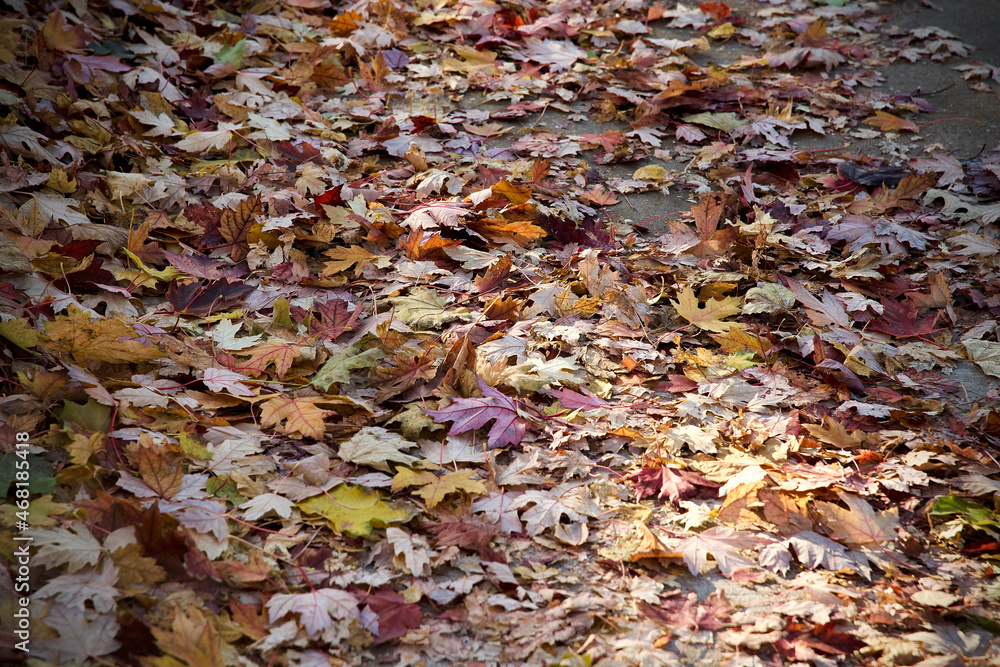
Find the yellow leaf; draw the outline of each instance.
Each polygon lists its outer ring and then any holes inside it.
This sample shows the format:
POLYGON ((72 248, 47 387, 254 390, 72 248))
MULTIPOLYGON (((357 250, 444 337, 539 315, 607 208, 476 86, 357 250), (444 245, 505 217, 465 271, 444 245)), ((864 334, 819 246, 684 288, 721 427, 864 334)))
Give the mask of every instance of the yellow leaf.
POLYGON ((26 318, 19 318, 0 322, 0 335, 15 344, 24 349, 29 349, 36 346, 41 333, 37 330, 30 326, 26 318))
POLYGON ((354 265, 354 277, 360 277, 364 264, 372 261, 378 257, 359 246, 330 248, 324 254, 335 261, 326 262, 322 273, 324 277, 345 271, 354 265))
POLYGON ((136 337, 135 331, 123 321, 110 318, 103 318, 92 321, 86 312, 74 306, 70 306, 68 313, 45 323, 46 333, 38 345, 52 351, 69 353, 78 364, 92 361, 112 363, 126 363, 152 360, 162 356, 162 352, 156 347, 131 339, 136 337))
POLYGON ((734 322, 727 333, 719 334, 713 334, 711 337, 719 343, 725 353, 732 353, 747 350, 755 352, 765 352, 773 346, 768 339, 749 334, 742 330, 734 322))
POLYGON ((342 484, 327 493, 311 497, 298 504, 299 509, 306 514, 317 515, 327 520, 336 532, 345 533, 357 537, 364 537, 370 535, 374 528, 407 522, 413 515, 413 510, 401 504, 385 502, 377 491, 371 491, 359 486, 342 484))
POLYGON ((530 188, 516 186, 505 180, 501 180, 491 186, 491 190, 494 195, 501 195, 508 199, 512 204, 517 205, 525 203, 531 199, 532 195, 530 188))
POLYGON ((445 497, 453 493, 464 492, 469 494, 484 495, 488 492, 482 481, 470 479, 476 471, 470 470, 462 470, 446 474, 440 477, 430 472, 425 471, 419 472, 404 468, 398 472, 394 478, 392 486, 393 491, 415 486, 421 487, 415 494, 423 498, 428 508, 432 508, 439 504, 445 497))
POLYGON ((115 585, 123 590, 138 589, 155 585, 163 581, 166 577, 166 571, 159 566, 154 558, 142 555, 142 546, 137 543, 132 543, 119 548, 110 554, 111 558, 119 570, 118 580, 115 585))
POLYGON ((485 219, 477 221, 470 221, 469 226, 477 232, 498 242, 511 241, 522 246, 545 237, 547 233, 544 229, 527 221, 508 221, 497 219, 485 219))
POLYGON ((129 250, 124 248, 123 252, 136 264, 143 273, 157 279, 165 282, 169 282, 185 275, 171 265, 161 270, 149 267, 138 257, 129 250))
POLYGON ((717 39, 729 37, 735 33, 735 28, 732 23, 726 22, 714 28, 707 33, 709 37, 717 39))
POLYGON ((76 191, 78 183, 76 179, 71 179, 61 167, 53 167, 48 180, 46 186, 63 194, 71 194, 76 191))
POLYGON ((641 167, 634 172, 632 178, 636 180, 646 180, 659 181, 663 180, 671 173, 660 165, 647 165, 642 167, 641 167))
POLYGON ((678 294, 678 301, 671 301, 671 303, 682 317, 701 329, 721 333, 727 332, 733 327, 741 328, 746 325, 736 322, 722 322, 723 318, 740 314, 740 300, 737 296, 720 299, 710 299, 702 309, 691 287, 687 286, 678 294))
POLYGON ((282 424, 281 428, 283 433, 290 435, 297 433, 317 440, 322 438, 325 430, 325 417, 329 412, 318 407, 316 403, 326 400, 321 397, 308 397, 292 398, 282 395, 276 395, 263 404, 261 412, 261 423, 263 427, 275 426, 282 424))

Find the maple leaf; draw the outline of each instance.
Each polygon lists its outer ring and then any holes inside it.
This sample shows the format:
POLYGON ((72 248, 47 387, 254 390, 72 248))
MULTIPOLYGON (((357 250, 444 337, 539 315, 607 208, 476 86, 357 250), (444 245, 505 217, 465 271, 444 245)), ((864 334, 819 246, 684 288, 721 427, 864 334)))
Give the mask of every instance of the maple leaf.
POLYGON ((882 303, 883 309, 882 316, 874 320, 869 324, 869 328, 898 338, 919 337, 934 333, 939 313, 918 323, 917 318, 917 306, 911 301, 899 301, 887 300, 883 298, 882 303))
POLYGON ((41 566, 55 567, 66 565, 69 572, 73 573, 88 565, 96 565, 102 553, 101 545, 92 535, 84 523, 77 521, 72 524, 69 530, 62 528, 39 529, 32 533, 34 544, 38 549, 33 560, 41 566))
POLYGON ((366 263, 373 263, 377 266, 384 267, 389 265, 389 259, 384 256, 372 254, 360 246, 331 248, 323 253, 334 261, 325 262, 322 276, 327 276, 342 272, 354 266, 354 278, 360 277, 363 268, 366 263))
POLYGON ((111 561, 105 561, 100 571, 86 570, 71 574, 64 574, 50 580, 43 586, 33 593, 35 597, 45 599, 53 599, 56 603, 86 611, 89 605, 99 613, 106 614, 116 607, 116 598, 122 595, 122 591, 115 587, 119 574, 118 568, 111 561))
POLYGON ((156 347, 137 342, 134 329, 121 320, 110 318, 101 318, 92 320, 90 315, 76 306, 71 306, 67 314, 45 322, 45 336, 38 341, 39 346, 50 350, 69 353, 80 364, 90 361, 113 363, 131 363, 150 360, 162 357, 162 352, 156 347))
POLYGON ((57 638, 49 637, 32 649, 48 660, 58 664, 81 663, 89 658, 99 659, 103 656, 113 653, 121 647, 121 643, 115 639, 121 628, 114 614, 95 615, 60 605, 54 605, 42 622, 58 634, 57 638))
POLYGON ((854 551, 849 551, 841 545, 810 530, 803 530, 779 544, 786 545, 795 551, 796 557, 803 566, 812 569, 821 567, 834 572, 845 571, 862 573, 866 578, 870 578, 871 572, 867 557, 862 552, 854 551))
POLYGON ((807 308, 810 319, 816 326, 825 327, 832 324, 847 329, 851 327, 851 321, 843 307, 832 294, 824 290, 822 301, 816 298, 800 283, 784 276, 779 276, 782 283, 795 294, 796 298, 807 308))
POLYGON ((361 351, 362 342, 358 342, 345 349, 339 354, 335 355, 328 359, 311 380, 312 385, 324 392, 328 391, 333 384, 340 384, 350 382, 351 370, 361 368, 369 368, 379 361, 384 355, 383 351, 374 347, 361 351))
POLYGON ((864 123, 878 127, 881 131, 903 131, 918 132, 919 128, 916 124, 909 120, 901 118, 883 111, 877 111, 874 116, 864 120, 864 123))
POLYGON ((510 509, 519 510, 530 504, 531 508, 521 513, 521 518, 525 521, 528 535, 538 535, 546 528, 556 528, 561 525, 561 521, 564 516, 571 522, 586 524, 588 516, 593 517, 599 515, 600 509, 587 495, 584 487, 577 483, 567 483, 549 490, 529 490, 518 496, 509 504, 510 509))
POLYGON ((416 494, 423 498, 429 509, 439 504, 448 495, 459 492, 464 492, 470 494, 485 495, 488 491, 481 481, 470 479, 477 472, 473 470, 461 470, 446 474, 440 477, 431 472, 425 471, 417 472, 404 468, 397 473, 393 480, 392 489, 394 491, 416 486, 420 487, 416 494))
POLYGON ((563 407, 570 410, 585 409, 605 409, 613 407, 603 399, 584 387, 581 388, 582 393, 577 392, 570 389, 548 390, 551 395, 558 399, 563 407))
POLYGON ((1000 342, 980 340, 963 340, 962 344, 968 356, 969 360, 978 365, 985 374, 995 377, 1000 377, 1000 342))
POLYGON ((372 630, 377 638, 376 643, 383 643, 402 636, 407 632, 420 627, 423 619, 421 610, 419 605, 415 603, 406 603, 404 596, 388 587, 378 589, 363 597, 360 602, 365 605, 362 616, 366 611, 377 615, 377 629, 372 630))
POLYGON ((637 499, 641 500, 648 497, 668 498, 676 507, 680 507, 680 500, 689 498, 696 495, 698 486, 716 489, 719 485, 709 481, 696 472, 665 467, 652 467, 644 466, 641 471, 628 477, 635 485, 637 499))
POLYGON ((814 506, 822 524, 831 538, 840 542, 851 548, 868 547, 879 547, 896 539, 895 529, 898 524, 898 517, 893 511, 875 512, 868 503, 857 495, 842 493, 840 497, 848 506, 847 510, 833 503, 825 502, 816 502, 814 506))
POLYGON ((164 653, 177 659, 183 664, 193 667, 207 667, 218 664, 222 659, 222 647, 218 631, 213 623, 193 604, 175 611, 169 629, 154 626, 151 630, 158 646, 164 653))
POLYGON ((176 281, 172 282, 166 293, 166 298, 174 307, 176 311, 197 315, 207 315, 213 312, 223 311, 234 305, 238 304, 247 293, 253 291, 253 287, 245 284, 240 280, 226 279, 206 283, 195 281, 180 283, 176 281))
POLYGON ((219 392, 227 391, 234 396, 241 396, 248 397, 256 394, 241 382, 251 380, 248 376, 225 369, 215 368, 206 368, 201 377, 201 381, 210 391, 219 392))
POLYGON ((502 288, 505 284, 512 268, 512 260, 508 254, 492 264, 482 276, 476 277, 475 282, 476 288, 479 294, 486 294, 502 288))
POLYGON ((436 290, 428 288, 411 288, 408 296, 391 298, 390 302, 395 306, 395 315, 403 321, 413 326, 423 328, 434 328, 455 320, 470 321, 476 318, 467 308, 461 307, 457 308, 448 306, 447 302, 437 294, 436 290))
POLYGON ((359 486, 341 484, 332 490, 306 499, 298 504, 299 509, 308 514, 317 515, 327 520, 335 531, 339 533, 343 532, 356 537, 370 536, 375 527, 385 527, 392 524, 405 523, 413 516, 413 512, 404 505, 385 502, 378 492, 370 491, 359 486))
POLYGON ((279 594, 272 597, 266 604, 269 618, 274 623, 288 614, 293 613, 298 614, 303 627, 310 635, 314 635, 333 624, 334 620, 339 620, 357 617, 359 612, 356 598, 346 591, 329 588, 321 588, 307 593, 295 594, 279 594))
POLYGON ((317 440, 322 439, 325 431, 325 417, 329 412, 318 407, 316 403, 325 400, 321 397, 306 397, 292 398, 282 395, 275 395, 263 404, 261 411, 261 426, 265 427, 281 425, 282 431, 287 434, 298 433, 305 437, 309 437, 317 440))
POLYGON ((400 452, 400 450, 416 447, 416 443, 406 440, 391 432, 381 427, 365 427, 339 446, 338 455, 343 460, 361 465, 366 465, 389 472, 388 460, 407 466, 411 465, 420 459, 400 452))
POLYGON ((488 435, 488 444, 491 449, 520 443, 526 432, 528 421, 519 415, 519 402, 508 397, 485 383, 481 378, 477 378, 480 390, 484 394, 484 398, 457 398, 447 407, 437 410, 422 410, 438 423, 449 421, 453 422, 448 434, 455 435, 480 428, 490 421, 494 422, 488 435))
POLYGON ((687 596, 664 601, 659 608, 645 602, 640 603, 639 607, 641 611, 653 620, 669 628, 681 628, 696 631, 708 631, 715 632, 730 626, 729 620, 735 611, 722 590, 717 590, 700 602, 697 593, 691 592, 687 596))
POLYGON ((678 300, 670 302, 682 317, 699 328, 718 333, 724 333, 729 331, 731 327, 744 328, 744 324, 737 322, 722 322, 723 318, 741 313, 739 297, 728 297, 720 299, 709 299, 703 309, 691 286, 685 286, 678 294, 678 300))
POLYGON ((250 353, 250 357, 246 364, 239 367, 240 370, 247 370, 263 374, 270 365, 274 365, 277 378, 282 380, 294 361, 303 354, 299 344, 286 341, 274 339, 256 345, 245 351, 250 353))
POLYGON ((274 493, 262 493, 240 505, 240 509, 243 513, 243 518, 248 521, 255 521, 269 512, 275 512, 278 516, 286 519, 290 517, 293 503, 287 499, 274 493))
POLYGON ((547 235, 546 230, 541 227, 526 220, 516 220, 510 221, 490 218, 480 220, 470 221, 469 226, 474 231, 499 243, 512 242, 521 246, 525 246, 541 239, 547 235))
POLYGON ((747 549, 766 544, 769 540, 757 535, 737 531, 727 526, 716 526, 702 533, 681 540, 676 546, 676 550, 682 553, 685 562, 693 575, 698 575, 703 571, 708 555, 713 555, 723 576, 730 577, 736 570, 753 566, 753 562, 738 554, 736 549, 747 549))

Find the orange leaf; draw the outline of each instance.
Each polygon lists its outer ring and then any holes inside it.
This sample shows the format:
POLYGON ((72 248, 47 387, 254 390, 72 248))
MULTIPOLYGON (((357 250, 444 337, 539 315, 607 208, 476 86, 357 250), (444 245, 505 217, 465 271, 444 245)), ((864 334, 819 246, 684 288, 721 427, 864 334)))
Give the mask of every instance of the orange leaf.
POLYGON ((248 350, 251 355, 250 359, 238 370, 245 371, 249 370, 261 373, 265 372, 268 366, 272 364, 275 366, 275 374, 278 379, 283 379, 295 359, 302 355, 300 346, 294 343, 278 340, 271 340, 254 346, 248 350))
POLYGON ((415 228, 404 238, 399 240, 399 244, 405 251, 408 258, 414 260, 428 260, 447 259, 447 255, 444 254, 443 249, 449 247, 456 247, 462 244, 458 240, 443 239, 439 233, 435 233, 423 242, 423 230, 415 228))
POLYGON ((516 221, 510 222, 497 219, 488 219, 477 221, 470 221, 469 226, 477 232, 498 242, 511 241, 523 246, 546 236, 546 232, 543 228, 526 221, 516 221))
POLYGON ((909 120, 901 118, 883 111, 877 111, 875 115, 863 121, 864 123, 878 127, 881 131, 904 131, 917 132, 919 128, 916 124, 909 120))
POLYGON ((501 180, 490 187, 494 195, 501 195, 507 198, 513 204, 517 205, 522 204, 531 199, 532 194, 530 189, 515 186, 505 180, 501 180))
POLYGON ((318 440, 323 437, 325 429, 325 417, 329 412, 318 407, 315 403, 326 400, 322 397, 306 397, 292 398, 282 395, 277 395, 263 404, 261 411, 261 423, 262 427, 279 426, 284 434, 288 435, 297 434, 318 440))

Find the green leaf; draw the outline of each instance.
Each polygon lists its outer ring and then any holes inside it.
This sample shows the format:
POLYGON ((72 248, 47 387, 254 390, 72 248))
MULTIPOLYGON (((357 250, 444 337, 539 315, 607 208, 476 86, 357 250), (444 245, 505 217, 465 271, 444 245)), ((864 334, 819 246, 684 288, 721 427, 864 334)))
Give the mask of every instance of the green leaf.
POLYGON ((61 418, 63 425, 74 423, 92 431, 107 433, 111 423, 111 407, 96 402, 93 398, 89 398, 87 402, 83 404, 72 402, 67 400, 63 401, 64 406, 61 418))
POLYGON ((930 511, 931 516, 943 516, 958 515, 967 523, 972 526, 985 528, 989 527, 1000 528, 1000 521, 990 509, 978 503, 961 498, 953 495, 938 497, 930 511))
POLYGON ((239 69, 242 63, 242 60, 246 45, 246 39, 241 39, 234 45, 221 49, 216 55, 218 62, 232 64, 234 68, 239 69))
POLYGON ((203 461, 210 461, 213 457, 213 452, 199 440, 190 433, 183 433, 178 436, 179 444, 184 453, 193 458, 203 461))
POLYGON ((250 499, 239 492, 236 482, 231 478, 227 476, 225 477, 214 477, 207 480, 206 489, 210 495, 227 500, 238 506, 250 499))
MULTIPOLYGON (((30 473, 28 480, 28 489, 32 495, 50 493, 55 485, 55 480, 53 468, 49 462, 34 454, 30 454, 23 459, 28 462, 30 473)), ((16 479, 17 464, 22 458, 17 452, 9 452, 0 457, 0 497, 6 497, 10 484, 16 479)))
POLYGON ((370 535, 374 529, 407 522, 414 514, 412 509, 400 503, 390 503, 383 500, 380 493, 356 486, 341 484, 328 493, 309 498, 298 504, 299 509, 307 514, 317 515, 327 520, 335 531, 357 537, 365 537, 370 535))
POLYGON ((383 352, 375 347, 360 352, 360 342, 352 345, 339 354, 329 359, 320 369, 312 379, 311 384, 325 393, 333 383, 348 383, 350 379, 350 370, 370 367, 384 356, 383 352))
POLYGON ((438 296, 436 290, 425 288, 411 288, 409 296, 392 298, 390 302, 394 305, 396 317, 406 323, 418 329, 433 329, 440 328, 443 324, 457 320, 471 321, 476 319, 476 315, 463 307, 458 308, 450 307, 445 300, 438 296))
POLYGON ((698 124, 720 130, 730 135, 736 129, 749 123, 736 112, 725 112, 715 113, 705 112, 703 113, 688 115, 683 118, 684 122, 698 124))
POLYGON ((290 329, 294 331, 296 326, 290 315, 290 308, 287 300, 284 296, 280 296, 274 303, 272 307, 273 309, 272 325, 290 329))

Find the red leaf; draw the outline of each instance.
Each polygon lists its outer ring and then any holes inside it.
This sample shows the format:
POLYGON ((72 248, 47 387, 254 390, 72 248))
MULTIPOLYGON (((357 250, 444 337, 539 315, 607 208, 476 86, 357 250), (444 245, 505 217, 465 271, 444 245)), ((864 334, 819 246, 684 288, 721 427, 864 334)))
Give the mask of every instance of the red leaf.
POLYGON ((375 644, 383 643, 402 636, 408 631, 420 626, 423 619, 419 605, 412 603, 405 603, 403 595, 389 588, 380 588, 363 598, 360 603, 367 605, 366 610, 372 612, 377 615, 378 623, 377 631, 373 633, 376 637, 375 644))
POLYGON ((643 467, 640 472, 630 476, 629 480, 635 483, 637 499, 641 500, 645 498, 655 496, 661 499, 667 497, 675 506, 679 506, 679 501, 696 495, 698 486, 717 489, 719 485, 705 479, 699 474, 692 471, 661 467, 643 467))
POLYGON ((670 628, 679 628, 697 631, 704 630, 715 632, 730 626, 729 620, 735 610, 728 601, 722 590, 717 590, 708 596, 703 602, 699 603, 697 593, 692 592, 683 598, 678 597, 664 602, 661 609, 646 603, 640 603, 640 610, 651 619, 670 628))
POLYGON ((518 402, 510 398, 478 379, 480 389, 485 396, 481 398, 457 398, 448 406, 440 410, 422 410, 438 423, 449 421, 453 422, 449 435, 455 435, 480 428, 490 421, 494 423, 488 435, 488 444, 491 449, 520 443, 525 434, 528 422, 518 415, 518 402))
POLYGON ((916 305, 911 301, 890 301, 882 299, 884 311, 881 318, 870 323, 869 328, 899 338, 923 336, 935 332, 935 325, 940 313, 935 314, 933 318, 926 318, 918 323, 916 305))

